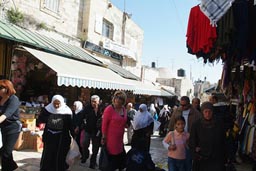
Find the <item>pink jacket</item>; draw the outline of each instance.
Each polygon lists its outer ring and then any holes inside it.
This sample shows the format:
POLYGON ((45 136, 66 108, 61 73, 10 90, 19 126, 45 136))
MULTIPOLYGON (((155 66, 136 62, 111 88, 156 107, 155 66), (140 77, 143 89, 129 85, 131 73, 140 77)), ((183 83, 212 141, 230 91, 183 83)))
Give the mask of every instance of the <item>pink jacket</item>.
POLYGON ((104 110, 103 117, 102 128, 102 132, 105 136, 106 134, 106 144, 108 151, 111 155, 115 155, 120 154, 123 150, 124 146, 123 141, 123 137, 126 125, 127 117, 126 109, 124 107, 123 110, 124 116, 119 115, 114 109, 111 104, 104 110))

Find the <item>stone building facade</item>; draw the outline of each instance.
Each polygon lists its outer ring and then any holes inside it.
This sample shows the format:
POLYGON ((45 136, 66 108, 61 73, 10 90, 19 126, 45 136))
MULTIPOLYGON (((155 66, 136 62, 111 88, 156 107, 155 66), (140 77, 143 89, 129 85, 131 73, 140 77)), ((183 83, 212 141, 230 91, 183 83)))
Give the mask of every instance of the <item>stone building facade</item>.
POLYGON ((144 35, 143 31, 130 17, 126 12, 120 10, 107 0, 72 0, 74 1, 66 0, 17 0, 13 1, 1 0, 0 3, 2 20, 6 15, 2 14, 5 13, 12 8, 17 10, 24 14, 24 21, 18 25, 36 31, 52 38, 80 46, 84 47, 88 50, 85 45, 88 44, 94 48, 102 49, 100 53, 89 48, 89 51, 97 56, 97 57, 122 66, 129 69, 136 68, 140 70, 142 50, 144 35))

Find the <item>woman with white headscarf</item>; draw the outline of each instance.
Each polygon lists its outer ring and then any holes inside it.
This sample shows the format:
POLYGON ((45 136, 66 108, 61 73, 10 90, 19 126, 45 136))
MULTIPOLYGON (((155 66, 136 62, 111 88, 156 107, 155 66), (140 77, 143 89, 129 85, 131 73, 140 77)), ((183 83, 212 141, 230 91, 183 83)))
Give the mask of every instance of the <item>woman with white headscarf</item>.
POLYGON ((41 112, 38 119, 38 123, 45 123, 45 126, 43 135, 43 139, 44 147, 41 159, 40 167, 40 171, 66 171, 69 167, 65 159, 70 147, 71 139, 70 133, 72 133, 72 112, 70 108, 65 104, 64 99, 61 95, 54 95, 52 99, 51 103, 46 106, 41 112))
POLYGON ((152 103, 151 102, 149 109, 150 114, 153 116, 157 113, 157 111, 154 104, 152 103))
POLYGON ((81 133, 80 124, 79 126, 81 116, 81 112, 83 109, 83 103, 80 101, 75 101, 73 104, 73 113, 72 122, 74 130, 75 138, 76 141, 79 147, 80 152, 82 152, 81 146, 80 143, 80 139, 81 133))
POLYGON ((78 130, 79 122, 79 117, 80 119, 79 115, 80 116, 79 114, 82 110, 83 109, 83 105, 81 101, 75 101, 73 104, 73 109, 72 107, 73 114, 72 119, 74 128, 77 128, 78 130))
POLYGON ((145 138, 146 142, 146 144, 145 145, 147 150, 149 151, 150 147, 150 142, 151 134, 153 133, 154 121, 152 115, 148 112, 146 104, 141 104, 139 107, 139 111, 135 113, 134 119, 132 123, 134 131, 134 133, 132 137, 132 146, 141 138, 145 138))
POLYGON ((167 132, 168 120, 170 113, 169 108, 168 110, 168 105, 164 105, 164 106, 161 110, 159 114, 158 121, 161 123, 159 129, 159 133, 160 137, 165 137, 167 132))
POLYGON ((72 117, 74 128, 77 127, 79 122, 78 121, 79 117, 79 113, 82 111, 83 107, 83 105, 81 101, 75 101, 73 104, 73 119, 72 117))

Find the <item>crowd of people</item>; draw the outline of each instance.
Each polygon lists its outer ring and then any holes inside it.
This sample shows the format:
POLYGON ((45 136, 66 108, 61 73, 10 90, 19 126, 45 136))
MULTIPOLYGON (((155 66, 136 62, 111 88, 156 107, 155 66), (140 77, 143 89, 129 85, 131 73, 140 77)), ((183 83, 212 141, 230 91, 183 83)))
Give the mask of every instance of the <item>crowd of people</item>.
MULTIPOLYGON (((132 171, 147 171, 162 170, 156 167, 151 157, 150 150, 151 135, 153 134, 156 121, 160 122, 159 131, 159 136, 163 138, 163 146, 166 150, 166 154, 168 166, 168 171, 225 171, 225 167, 227 162, 227 149, 225 145, 226 132, 225 125, 222 120, 215 117, 214 108, 217 99, 211 99, 205 102, 200 105, 200 99, 194 98, 191 104, 189 97, 185 96, 180 97, 179 106, 171 108, 167 105, 163 105, 161 109, 156 104, 140 104, 138 110, 134 110, 132 102, 127 103, 127 97, 125 92, 121 91, 116 91, 112 97, 112 102, 107 106, 103 106, 99 95, 92 95, 88 104, 84 106, 81 101, 75 101, 72 108, 67 106, 63 96, 57 94, 52 97, 51 102, 42 109, 36 123, 45 123, 44 132, 42 138, 44 145, 40 165, 40 171, 61 171, 70 170, 70 166, 66 161, 66 157, 70 149, 70 144, 73 138, 76 142, 79 148, 79 153, 81 154, 80 165, 86 167, 85 164, 89 158, 89 168, 96 169, 100 163, 96 159, 102 146, 106 147, 108 154, 108 167, 101 171, 110 171, 121 170, 132 171), (127 144, 123 142, 125 130, 127 130, 127 144), (131 145, 131 149, 126 153, 124 146, 131 145), (90 143, 92 146, 92 153, 89 150, 90 143)), ((13 171, 18 167, 16 163, 13 159, 12 152, 16 141, 21 130, 21 124, 19 120, 19 107, 20 103, 12 84, 9 80, 0 80, 0 123, 3 145, 1 149, 1 162, 3 171, 13 171)))

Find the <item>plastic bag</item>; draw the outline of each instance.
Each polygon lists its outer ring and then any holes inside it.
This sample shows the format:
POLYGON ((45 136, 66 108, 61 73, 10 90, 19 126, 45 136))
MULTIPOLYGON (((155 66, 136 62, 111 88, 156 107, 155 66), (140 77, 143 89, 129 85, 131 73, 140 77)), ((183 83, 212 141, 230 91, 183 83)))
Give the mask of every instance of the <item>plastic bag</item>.
POLYGON ((80 156, 80 153, 79 148, 77 143, 72 137, 71 141, 70 148, 66 157, 66 161, 69 166, 72 166, 74 163, 76 157, 80 156))
POLYGON ((154 120, 154 125, 153 132, 157 131, 159 128, 161 124, 162 123, 156 120, 154 120))

